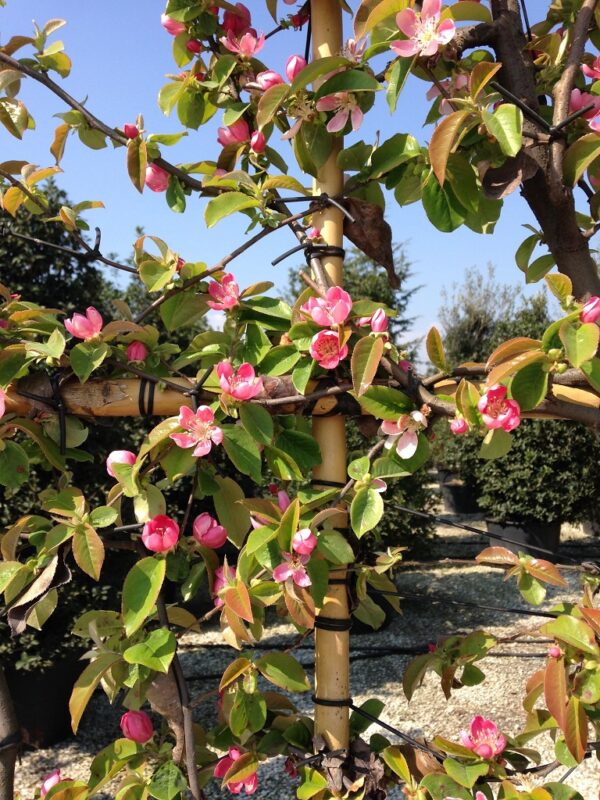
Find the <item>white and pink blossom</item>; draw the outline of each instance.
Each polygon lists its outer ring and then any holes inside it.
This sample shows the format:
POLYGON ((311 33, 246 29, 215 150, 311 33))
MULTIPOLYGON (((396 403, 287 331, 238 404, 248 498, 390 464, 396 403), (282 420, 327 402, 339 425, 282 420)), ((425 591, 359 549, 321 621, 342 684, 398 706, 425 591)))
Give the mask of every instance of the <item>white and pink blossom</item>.
POLYGON ((426 415, 422 411, 416 410, 408 414, 401 415, 397 421, 383 420, 381 427, 381 432, 387 436, 385 447, 387 449, 395 448, 401 459, 410 459, 416 452, 418 445, 418 435, 420 431, 427 427, 428 423, 426 415))
POLYGON ((293 82, 297 75, 307 66, 307 61, 301 56, 293 53, 287 60, 285 68, 286 75, 289 81, 293 82))
POLYGON ((221 37, 220 41, 225 48, 243 58, 251 59, 263 48, 265 41, 265 37, 262 33, 257 37, 256 33, 249 30, 239 38, 236 38, 233 33, 229 32, 226 37, 221 37))
POLYGON ((230 125, 225 127, 218 128, 217 135, 217 141, 223 147, 242 144, 250 140, 250 130, 247 122, 242 117, 230 125))
POLYGON ((193 456, 198 457, 204 457, 211 451, 213 444, 220 445, 223 439, 222 429, 214 424, 214 413, 210 407, 201 404, 195 413, 188 406, 181 406, 178 418, 178 423, 187 433, 170 433, 170 438, 180 447, 187 449, 194 447, 193 456))
POLYGON ((284 561, 273 570, 273 578, 276 582, 281 583, 291 580, 298 586, 306 588, 312 584, 305 565, 310 561, 310 555, 294 555, 285 551, 282 554, 284 561))
POLYGON ((236 571, 234 567, 228 565, 224 565, 217 568, 215 572, 213 585, 214 605, 219 608, 223 606, 223 600, 219 597, 219 593, 228 586, 232 585, 236 577, 236 571))
POLYGON ((146 548, 153 552, 165 552, 171 549, 177 544, 179 537, 179 525, 175 520, 164 514, 159 514, 152 519, 145 523, 142 532, 142 541, 146 548))
POLYGON ((116 478, 113 468, 113 464, 123 464, 132 466, 136 461, 136 455, 134 452, 126 450, 115 450, 109 454, 106 460, 106 471, 112 478, 116 478))
POLYGON ((301 306, 300 310, 310 316, 314 322, 324 327, 328 327, 341 324, 345 322, 350 314, 352 309, 352 297, 339 286, 329 287, 324 297, 311 297, 306 303, 301 306))
POLYGON ((316 110, 324 112, 335 112, 333 116, 328 122, 326 128, 330 133, 334 133, 342 131, 350 119, 353 131, 355 132, 360 128, 364 116, 356 98, 355 94, 351 92, 342 91, 320 98, 316 104, 316 110))
POLYGON ((485 425, 492 430, 501 428, 509 433, 520 425, 520 407, 517 401, 507 398, 507 390, 505 386, 498 384, 492 387, 482 396, 478 402, 478 408, 482 415, 485 425))
POLYGON ((401 32, 405 34, 407 40, 398 40, 391 43, 391 49, 400 57, 426 56, 434 56, 440 47, 448 44, 455 35, 455 25, 451 19, 440 20, 441 14, 441 0, 424 0, 420 13, 408 7, 396 15, 396 23, 401 32))
POLYGON ((64 325, 67 331, 74 337, 84 340, 88 340, 97 336, 101 333, 103 326, 103 319, 99 312, 92 306, 86 309, 85 315, 78 313, 74 313, 71 319, 64 319, 64 325))
POLYGON ((596 80, 600 79, 600 55, 595 57, 593 61, 591 66, 585 63, 581 64, 581 69, 583 73, 586 77, 591 79, 596 80))
POLYGON ((292 538, 292 549, 297 553, 301 555, 310 555, 317 545, 317 538, 310 528, 305 528, 297 531, 292 538))

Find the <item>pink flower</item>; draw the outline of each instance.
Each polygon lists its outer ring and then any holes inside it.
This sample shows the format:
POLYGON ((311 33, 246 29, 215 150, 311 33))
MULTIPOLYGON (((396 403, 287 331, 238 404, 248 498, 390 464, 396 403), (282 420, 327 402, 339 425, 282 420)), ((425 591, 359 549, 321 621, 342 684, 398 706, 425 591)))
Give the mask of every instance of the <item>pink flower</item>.
POLYGON ((163 192, 167 190, 169 184, 170 176, 165 170, 153 163, 151 163, 146 167, 145 180, 145 184, 151 191, 158 192, 163 192))
POLYGON ((239 55, 240 57, 249 59, 254 57, 263 48, 265 41, 265 37, 263 33, 257 38, 256 34, 251 31, 247 31, 238 40, 230 31, 226 37, 221 37, 220 40, 224 47, 228 50, 239 55))
POLYGON ((306 59, 299 55, 291 55, 287 60, 285 68, 286 75, 289 81, 293 82, 296 77, 307 65, 306 59))
POLYGON ((273 570, 273 579, 277 582, 281 583, 291 579, 298 586, 303 587, 307 587, 311 585, 311 580, 306 570, 305 566, 310 559, 310 555, 293 555, 284 551, 282 554, 284 561, 273 570))
POLYGON ((214 518, 207 512, 203 512, 194 519, 193 526, 193 537, 199 544, 212 549, 216 549, 222 546, 227 539, 227 530, 214 518))
POLYGON ((343 55, 350 60, 358 62, 361 60, 366 48, 367 41, 364 39, 355 40, 354 38, 349 38, 346 42, 343 51, 343 55))
POLYGON ((64 325, 68 332, 77 338, 88 340, 97 336, 101 333, 103 325, 103 320, 101 314, 93 307, 91 306, 86 309, 85 315, 78 313, 74 313, 72 319, 64 319, 64 325))
POLYGON ((321 238, 321 230, 315 226, 311 226, 306 232, 306 238, 312 241, 317 240, 321 238))
POLYGON ((242 117, 228 127, 220 127, 218 130, 217 140, 223 147, 242 144, 246 142, 250 139, 250 130, 247 122, 242 117))
POLYGON ((215 570, 215 576, 213 586, 213 593, 215 597, 214 603, 216 607, 223 607, 223 600, 218 596, 220 592, 233 582, 236 576, 236 570, 232 567, 223 565, 215 570))
POLYGON ((179 526, 175 520, 163 514, 159 514, 145 524, 142 533, 142 541, 146 548, 153 552, 166 552, 175 546, 179 538, 179 526))
POLYGON ((585 119, 590 120, 600 113, 600 96, 595 95, 585 92, 581 92, 578 88, 574 88, 571 93, 569 109, 569 113, 574 113, 591 104, 594 107, 581 115, 585 119))
POLYGON ((557 645, 552 645, 548 650, 548 657, 557 659, 561 657, 562 653, 561 648, 557 645))
POLYGON ((171 35, 176 36, 186 31, 186 26, 181 22, 171 19, 167 14, 161 14, 161 24, 166 31, 171 35))
POLYGON ((478 401, 478 408, 482 415, 485 425, 490 429, 497 429, 501 428, 508 432, 512 431, 520 425, 520 407, 516 400, 506 399, 507 391, 506 387, 498 384, 489 389, 478 401))
POLYGON ((201 404, 195 413, 185 405, 181 407, 178 419, 179 425, 188 433, 174 433, 169 436, 178 446, 186 449, 194 447, 193 456, 198 457, 206 456, 211 450, 213 444, 220 445, 223 439, 223 432, 219 427, 214 425, 214 414, 210 407, 201 404))
MULTIPOLYGON (((41 785, 40 790, 41 797, 44 797, 48 793, 50 789, 61 781, 60 769, 56 769, 44 777, 41 785)), ((69 778, 64 780, 70 780, 69 778)))
POLYGON ((589 78, 595 80, 600 79, 600 56, 597 56, 592 63, 591 67, 587 64, 582 64, 581 69, 584 75, 589 78))
POLYGON ((399 419, 395 422, 387 420, 383 421, 380 431, 388 437, 385 444, 385 448, 388 449, 395 447, 399 456, 404 459, 410 459, 415 453, 418 446, 418 432, 427 427, 428 424, 426 415, 421 411, 414 411, 407 415, 401 415, 399 419))
POLYGON ((440 81, 439 85, 433 85, 426 94, 426 99, 431 100, 443 93, 442 88, 446 90, 447 94, 451 97, 443 97, 440 103, 439 108, 440 113, 447 116, 455 110, 451 101, 453 97, 466 93, 462 90, 468 89, 469 83, 469 76, 464 73, 460 73, 449 79, 440 81))
POLYGON ((316 546, 317 544, 317 539, 313 532, 308 527, 297 531, 294 535, 292 541, 292 549, 297 553, 301 555, 310 555, 316 546))
POLYGON ((0 417, 1 419, 4 415, 6 411, 6 394, 4 390, 0 387, 0 417))
POLYGON ((360 128, 364 116, 353 93, 342 91, 323 97, 317 101, 316 106, 317 110, 325 112, 335 111, 334 115, 327 124, 326 128, 330 133, 341 132, 345 127, 350 117, 352 125, 352 130, 356 131, 360 128))
POLYGON ((474 752, 483 759, 489 760, 502 753, 506 746, 507 742, 505 736, 499 732, 497 727, 491 720, 485 720, 482 716, 476 715, 471 722, 469 732, 463 731, 460 734, 461 744, 465 747, 474 752))
POLYGON ((133 741, 139 744, 144 744, 152 738, 154 732, 152 722, 150 718, 145 712, 133 710, 123 714, 120 721, 120 726, 124 737, 133 741))
POLYGON ((461 435, 465 434, 469 431, 469 427, 467 422, 464 418, 456 417, 450 421, 450 428, 451 432, 455 435, 461 435))
POLYGON ((583 323, 595 323, 600 317, 600 297, 596 296, 591 296, 585 303, 582 308, 580 315, 580 321, 583 323))
POLYGON ((143 362, 147 358, 148 350, 144 343, 138 341, 134 341, 129 344, 126 350, 126 357, 129 362, 143 362))
POLYGON ((264 91, 276 85, 284 83, 283 77, 273 70, 267 70, 257 74, 255 81, 256 84, 264 91))
POLYGON ((387 332, 389 323, 387 316, 383 310, 384 309, 378 309, 370 316, 361 317, 356 320, 357 326, 362 327, 370 326, 373 333, 380 333, 387 332))
POLYGON ((264 134, 260 131, 254 131, 251 136, 251 148, 254 152, 258 154, 263 153, 266 147, 266 139, 264 134))
POLYGON ((238 14, 232 11, 225 11, 222 26, 224 30, 227 34, 231 32, 235 36, 241 36, 247 32, 251 25, 251 13, 246 6, 239 2, 234 5, 239 12, 238 14))
POLYGON ((408 36, 407 40, 391 42, 391 49, 398 55, 402 57, 411 57, 416 55, 429 56, 436 54, 440 46, 444 46, 450 42, 455 33, 455 24, 450 18, 440 22, 441 6, 441 0, 424 0, 420 13, 408 8, 397 14, 396 23, 401 32, 408 36))
POLYGON ((352 299, 349 294, 339 287, 335 286, 329 288, 324 297, 312 297, 302 306, 300 310, 310 315, 314 322, 324 327, 338 325, 346 321, 352 309, 352 299))
POLYGON ((282 490, 277 491, 278 505, 281 511, 283 512, 290 506, 291 502, 288 493, 282 490))
POLYGON ((193 39, 188 41, 186 45, 186 49, 193 54, 198 54, 202 51, 203 47, 200 41, 193 39))
POLYGON ((209 307, 215 310, 228 310, 239 304, 239 287, 232 273, 225 273, 220 282, 216 281, 212 282, 208 287, 208 291, 213 300, 207 303, 209 307))
MULTIPOLYGON (((233 746, 228 749, 228 755, 220 759, 215 768, 213 775, 217 778, 223 778, 235 762, 242 756, 243 752, 240 748, 233 746)), ((227 783, 227 788, 234 794, 240 794, 243 788, 248 795, 252 794, 256 791, 258 784, 257 772, 256 771, 242 781, 235 781, 227 783)))
POLYGON ((237 400, 244 401, 251 399, 263 391, 263 387, 262 378, 256 377, 254 368, 247 362, 242 363, 236 372, 229 361, 222 361, 217 364, 216 369, 220 385, 224 393, 237 400))
POLYGON ((139 130, 135 124, 130 123, 126 123, 123 127, 123 131, 126 138, 131 139, 136 139, 139 135, 139 130))
POLYGON ((116 478, 116 476, 112 468, 114 464, 120 464, 133 465, 136 460, 136 455, 134 452, 125 450, 118 450, 110 452, 106 460, 106 470, 110 477, 116 478))
POLYGON ((322 330, 312 338, 309 352, 312 358, 317 361, 319 365, 325 369, 334 369, 348 354, 348 345, 340 346, 339 336, 337 331, 327 330, 322 330))

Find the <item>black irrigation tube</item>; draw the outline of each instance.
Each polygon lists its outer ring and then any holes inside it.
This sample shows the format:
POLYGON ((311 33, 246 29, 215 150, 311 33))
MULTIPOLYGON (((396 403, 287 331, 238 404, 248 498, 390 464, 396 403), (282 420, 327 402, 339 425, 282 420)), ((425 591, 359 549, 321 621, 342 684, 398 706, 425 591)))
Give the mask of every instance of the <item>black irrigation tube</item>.
POLYGON ((550 612, 538 611, 527 611, 529 610, 513 607, 500 607, 481 604, 476 602, 455 600, 455 599, 443 596, 430 596, 426 594, 414 594, 410 593, 389 591, 376 589, 370 586, 368 590, 374 594, 378 594, 386 596, 394 596, 400 599, 419 600, 425 599, 434 604, 445 604, 464 607, 470 607, 480 609, 527 616, 541 617, 555 619, 557 615, 550 612))

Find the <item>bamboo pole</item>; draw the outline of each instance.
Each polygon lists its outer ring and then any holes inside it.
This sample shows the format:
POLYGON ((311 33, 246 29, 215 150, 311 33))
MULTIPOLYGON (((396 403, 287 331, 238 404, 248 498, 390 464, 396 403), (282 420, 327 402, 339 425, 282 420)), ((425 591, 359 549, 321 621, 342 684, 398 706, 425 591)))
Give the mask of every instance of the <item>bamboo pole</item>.
MULTIPOLYGON (((315 633, 315 697, 332 701, 350 697, 349 678, 349 632, 317 629, 315 633)), ((343 483, 347 481, 345 420, 343 416, 313 419, 313 433, 320 446, 322 457, 322 464, 314 470, 314 478, 343 483)), ((342 12, 339 0, 311 0, 311 17, 314 59, 339 54, 343 45, 342 12)), ((349 743, 349 709, 345 707, 330 707, 317 704, 315 708, 315 734, 323 737, 331 749, 347 748, 349 743)), ((342 146, 342 138, 335 138, 332 154, 320 171, 315 182, 315 194, 325 192, 333 196, 343 193, 344 178, 342 170, 337 166, 337 156, 342 146)), ((315 225, 321 229, 321 234, 326 244, 341 247, 343 242, 343 217, 335 207, 329 207, 314 218, 315 225)), ((324 617, 346 620, 349 616, 347 588, 341 583, 329 586, 320 614, 324 617)), ((336 257, 323 257, 322 263, 332 283, 341 285, 343 281, 343 259, 336 257)), ((342 512, 334 521, 336 527, 344 528, 347 524, 347 516, 342 512)), ((338 571, 331 576, 337 579, 345 578, 345 571, 338 571)))

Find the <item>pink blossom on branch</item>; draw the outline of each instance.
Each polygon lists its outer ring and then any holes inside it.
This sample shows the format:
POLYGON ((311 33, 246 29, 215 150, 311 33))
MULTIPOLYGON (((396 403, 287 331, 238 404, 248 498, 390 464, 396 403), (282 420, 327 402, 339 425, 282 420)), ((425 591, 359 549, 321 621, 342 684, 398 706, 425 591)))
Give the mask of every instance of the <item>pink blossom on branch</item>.
POLYGON ((580 89, 574 88, 571 93, 569 108, 569 113, 572 114, 580 110, 589 105, 594 106, 581 116, 586 120, 590 120, 600 113, 600 96, 590 94, 590 93, 580 91, 580 89))
POLYGON ((189 408, 185 406, 181 406, 178 423, 187 433, 170 433, 170 437, 180 448, 194 448, 193 454, 196 458, 206 456, 211 450, 213 444, 220 445, 223 439, 223 431, 214 424, 214 413, 210 407, 201 404, 195 413, 189 408))
POLYGON ((134 341, 129 344, 126 350, 126 357, 129 362, 144 362, 148 355, 148 350, 145 344, 139 341, 134 341))
POLYGON ((295 54, 291 54, 287 60, 285 68, 286 75, 289 81, 293 82, 298 74, 308 65, 306 61, 302 56, 295 54))
POLYGON ((176 36, 186 32, 186 27, 183 23, 173 19, 166 14, 163 13, 161 16, 161 24, 166 31, 171 35, 176 36))
POLYGON ((232 33, 234 36, 239 37, 246 33, 251 28, 251 13, 246 6, 238 2, 235 7, 239 13, 227 10, 225 11, 223 19, 222 26, 226 34, 232 33))
POLYGON ((440 21, 441 11, 441 0, 424 0, 421 11, 417 12, 409 8, 405 9, 397 14, 396 23, 401 32, 407 36, 407 40, 398 40, 391 43, 391 49, 400 57, 427 56, 435 55, 440 47, 449 43, 455 34, 455 24, 450 18, 440 21))
POLYGON ((365 327, 370 326, 373 333, 383 333, 388 331, 389 325, 388 318, 383 309, 377 309, 372 315, 358 318, 355 323, 360 327, 365 327))
POLYGON ((214 310, 229 310, 238 304, 239 300, 239 287, 232 273, 225 273, 220 282, 216 281, 210 283, 208 289, 209 294, 214 299, 208 301, 207 305, 214 310))
POLYGON ((310 528, 305 528, 297 531, 292 538, 292 549, 297 553, 301 555, 310 555, 317 545, 317 538, 311 530, 310 528))
POLYGON ((301 306, 300 310, 309 315, 319 326, 328 327, 344 323, 347 319, 352 309, 352 299, 349 294, 339 287, 335 286, 329 288, 324 297, 311 297, 306 303, 301 306))
POLYGON ((145 179, 145 184, 151 191, 158 192, 162 192, 166 191, 169 185, 170 177, 169 173, 154 163, 150 163, 146 168, 145 179))
POLYGON ((484 719, 481 715, 477 715, 471 721, 469 731, 462 731, 460 735, 461 744, 482 758, 488 760, 493 758, 501 754, 505 748, 507 743, 506 737, 499 731, 495 723, 489 720, 484 719))
MULTIPOLYGON (((213 774, 215 778, 223 778, 236 761, 241 758, 243 752, 239 747, 231 746, 228 751, 228 755, 221 758, 218 762, 214 770, 213 774)), ((246 794, 250 795, 254 793, 258 786, 258 781, 257 772, 252 773, 241 781, 234 781, 227 783, 227 788, 234 794, 240 794, 243 788, 246 794)))
POLYGON ((399 456, 404 459, 410 459, 415 453, 418 446, 418 432, 427 427, 428 424, 426 415, 421 411, 414 411, 409 414, 401 416, 396 422, 388 420, 383 421, 381 427, 381 432, 387 436, 385 447, 387 449, 395 448, 399 456))
POLYGON ((469 430, 469 426, 464 418, 456 417, 449 422, 451 432, 455 435, 461 435, 466 434, 469 430))
POLYGON ((217 141, 223 147, 242 144, 250 140, 250 130, 247 122, 242 117, 230 125, 225 127, 219 127, 217 134, 217 141))
POLYGON ((256 76, 255 83, 264 91, 276 85, 284 84, 284 80, 280 74, 272 70, 267 70, 257 74, 256 76))
POLYGON ((330 330, 322 330, 312 338, 309 352, 312 358, 318 362, 319 366, 325 369, 333 369, 338 366, 339 362, 347 357, 348 353, 348 346, 345 344, 341 346, 338 332, 330 330))
POLYGON ((593 61, 591 66, 585 63, 581 65, 581 69, 583 73, 586 77, 591 79, 596 80, 600 79, 600 56, 596 56, 593 61))
POLYGON ((152 722, 150 718, 145 712, 132 710, 123 714, 120 721, 120 726, 124 737, 139 744, 144 744, 152 738, 154 732, 152 722))
POLYGON ((582 308, 580 315, 580 321, 583 323, 593 323, 600 319, 600 297, 596 296, 591 296, 585 303, 582 308))
POLYGON ((216 370, 221 388, 225 394, 237 400, 246 401, 251 399, 263 391, 263 387, 262 378, 256 377, 254 368, 248 363, 242 363, 239 368, 235 371, 229 361, 221 361, 216 365, 216 370))
POLYGON ((264 133, 261 131, 254 131, 251 136, 250 141, 251 148, 254 153, 258 154, 263 153, 266 148, 266 139, 264 133))
POLYGON ((179 538, 179 527, 177 522, 173 519, 163 514, 159 514, 145 524, 142 533, 142 541, 146 548, 153 552, 165 552, 171 549, 176 545, 179 538))
POLYGON ((240 56, 240 57, 249 59, 254 57, 257 53, 261 51, 265 42, 265 37, 263 33, 258 37, 251 31, 247 31, 238 40, 230 31, 226 37, 221 37, 220 41, 226 49, 240 56))
POLYGON ((212 549, 217 549, 225 544, 227 537, 227 530, 214 518, 207 512, 203 512, 194 519, 193 526, 193 537, 199 544, 212 549))
POLYGON ((125 450, 115 450, 109 454, 106 460, 106 470, 110 477, 116 478, 116 476, 112 468, 114 464, 120 464, 133 465, 136 460, 136 455, 134 452, 125 450))
POLYGON ((78 313, 74 313, 72 319, 64 319, 64 325, 66 329, 72 336, 84 340, 88 340, 97 336, 101 333, 103 326, 103 320, 101 314, 93 307, 91 306, 86 309, 85 315, 78 313))
POLYGON ((335 111, 334 115, 327 124, 326 128, 328 132, 333 133, 339 132, 343 130, 350 119, 352 125, 352 129, 355 133, 360 128, 364 116, 355 96, 352 92, 341 91, 321 98, 317 101, 316 106, 317 110, 324 112, 335 111))
POLYGON ((311 580, 306 570, 305 566, 310 559, 310 555, 293 555, 287 552, 283 552, 282 555, 284 561, 273 570, 273 578, 277 583, 282 583, 290 579, 298 586, 305 588, 311 585, 311 580))
POLYGON ((478 408, 483 418, 485 425, 492 430, 501 428, 509 433, 520 425, 520 407, 517 401, 507 398, 507 390, 505 386, 498 384, 488 389, 478 402, 478 408))
POLYGON ((139 135, 139 130, 135 124, 129 123, 123 124, 123 132, 126 138, 131 139, 136 139, 139 135))

